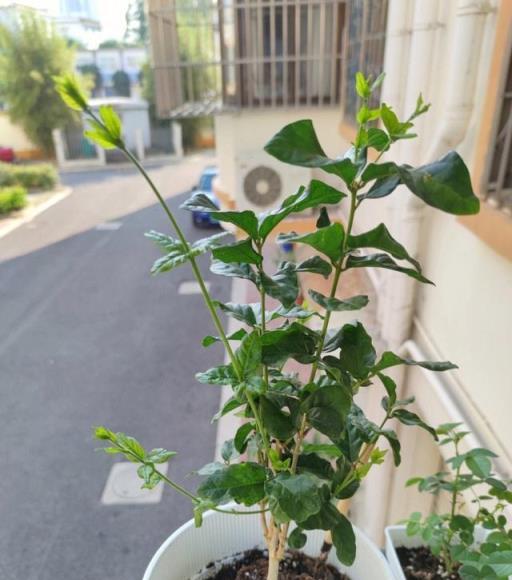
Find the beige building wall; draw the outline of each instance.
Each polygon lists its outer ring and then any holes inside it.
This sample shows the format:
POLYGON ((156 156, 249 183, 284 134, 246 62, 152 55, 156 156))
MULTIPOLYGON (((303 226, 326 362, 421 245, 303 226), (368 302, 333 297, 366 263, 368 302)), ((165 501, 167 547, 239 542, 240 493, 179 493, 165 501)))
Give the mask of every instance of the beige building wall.
POLYGON ((37 148, 28 138, 21 127, 11 122, 7 113, 0 111, 0 146, 11 147, 19 157, 28 156, 33 152, 37 152, 37 148))
MULTIPOLYGON (((500 455, 495 467, 508 477, 512 474, 512 378, 508 367, 512 350, 512 242, 512 219, 482 204, 482 215, 462 219, 422 206, 402 187, 388 198, 366 205, 358 220, 360 230, 365 230, 387 219, 392 233, 418 256, 427 277, 436 283, 435 287, 414 284, 414 292, 397 274, 380 271, 371 276, 379 292, 379 311, 384 338, 393 349, 399 348, 398 336, 427 359, 450 360, 459 365, 459 370, 433 376, 419 370, 409 371, 402 377, 403 395, 416 395, 418 411, 433 425, 448 421, 464 421, 475 434, 469 444, 488 446, 500 455)), ((437 1, 390 0, 390 12, 401 17, 390 17, 385 67, 387 78, 383 87, 383 96, 402 118, 409 113, 420 89, 432 109, 417 125, 418 139, 394 148, 390 159, 419 165, 432 161, 454 148, 463 156, 470 169, 475 190, 481 194, 482 176, 491 151, 490 138, 499 108, 496 97, 506 69, 512 24, 512 3, 455 0, 451 2, 437 1), (465 88, 455 100, 456 82, 465 88)), ((366 491, 353 507, 355 519, 379 541, 382 524, 395 523, 414 509, 430 509, 429 500, 403 487, 409 476, 430 474, 443 459, 429 438, 413 429, 401 428, 404 444, 404 462, 397 471, 386 466, 372 474, 364 486, 366 491), (386 491, 388 502, 375 498, 375 490, 386 491)), ((341 133, 349 140, 351 131, 342 123, 341 133)))

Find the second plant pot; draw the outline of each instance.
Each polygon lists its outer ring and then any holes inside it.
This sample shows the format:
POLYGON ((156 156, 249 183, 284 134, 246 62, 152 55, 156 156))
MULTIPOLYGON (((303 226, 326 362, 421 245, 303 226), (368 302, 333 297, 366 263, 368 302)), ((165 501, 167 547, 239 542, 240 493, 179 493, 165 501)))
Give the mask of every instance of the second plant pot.
MULTIPOLYGON (((143 580, 189 580, 209 564, 256 547, 263 548, 262 532, 258 515, 232 516, 211 511, 205 514, 202 528, 195 529, 193 519, 186 523, 173 533, 160 547, 152 559, 144 575, 143 580)), ((356 536, 357 554, 354 564, 349 567, 343 566, 336 557, 333 549, 328 561, 341 571, 345 572, 353 580, 393 580, 393 576, 384 557, 378 548, 363 532, 354 527, 356 536)), ((314 556, 319 555, 324 536, 321 531, 307 532, 308 542, 302 551, 309 555, 314 556)))
MULTIPOLYGON (((396 549, 399 547, 413 548, 426 545, 420 536, 408 536, 405 525, 386 526, 385 533, 385 537, 386 545, 385 550, 387 559, 395 580, 406 580, 396 549)), ((486 530, 478 526, 475 531, 475 539, 477 544, 484 541, 487 534, 486 530)))

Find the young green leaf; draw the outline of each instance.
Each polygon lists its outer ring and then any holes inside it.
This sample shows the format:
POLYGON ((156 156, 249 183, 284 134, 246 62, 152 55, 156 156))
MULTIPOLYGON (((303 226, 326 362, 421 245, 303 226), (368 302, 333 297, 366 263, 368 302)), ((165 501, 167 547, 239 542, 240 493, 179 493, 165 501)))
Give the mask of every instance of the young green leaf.
POLYGON ((81 87, 77 77, 70 73, 63 75, 54 77, 55 87, 65 104, 72 109, 78 111, 85 111, 87 108, 87 99, 85 94, 81 87))

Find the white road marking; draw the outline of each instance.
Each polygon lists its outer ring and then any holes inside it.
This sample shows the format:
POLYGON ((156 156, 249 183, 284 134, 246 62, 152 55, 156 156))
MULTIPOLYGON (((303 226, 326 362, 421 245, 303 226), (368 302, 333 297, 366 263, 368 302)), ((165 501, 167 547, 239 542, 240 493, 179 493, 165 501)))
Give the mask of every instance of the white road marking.
MULTIPOLYGON (((101 503, 105 505, 152 504, 161 502, 163 490, 163 484, 161 481, 153 490, 141 489, 143 481, 137 474, 138 465, 130 462, 119 462, 113 464, 101 497, 101 503)), ((158 470, 166 475, 168 468, 168 463, 158 464, 158 470)))

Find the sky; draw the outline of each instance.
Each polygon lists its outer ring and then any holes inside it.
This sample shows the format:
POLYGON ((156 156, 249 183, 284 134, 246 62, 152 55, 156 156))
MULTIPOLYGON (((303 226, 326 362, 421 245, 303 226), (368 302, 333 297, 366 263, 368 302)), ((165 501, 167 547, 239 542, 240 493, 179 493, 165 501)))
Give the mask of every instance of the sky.
MULTIPOLYGON (((89 0, 96 9, 102 28, 99 38, 99 42, 104 40, 113 38, 121 40, 125 30, 125 16, 127 8, 129 4, 129 0, 89 0)), ((51 13, 58 13, 60 0, 20 0, 20 3, 32 6, 40 9, 44 9, 51 13)))

